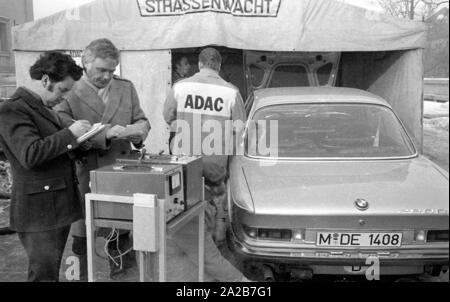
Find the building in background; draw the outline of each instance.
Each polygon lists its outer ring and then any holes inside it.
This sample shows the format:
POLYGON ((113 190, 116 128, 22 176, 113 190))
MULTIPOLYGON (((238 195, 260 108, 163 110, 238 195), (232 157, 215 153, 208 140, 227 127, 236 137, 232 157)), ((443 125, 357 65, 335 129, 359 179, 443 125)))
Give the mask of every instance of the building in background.
POLYGON ((13 26, 25 23, 33 20, 33 0, 0 0, 0 99, 7 96, 11 90, 11 86, 15 86, 15 79, 14 75, 15 71, 14 56, 12 49, 12 37, 11 30, 13 26))

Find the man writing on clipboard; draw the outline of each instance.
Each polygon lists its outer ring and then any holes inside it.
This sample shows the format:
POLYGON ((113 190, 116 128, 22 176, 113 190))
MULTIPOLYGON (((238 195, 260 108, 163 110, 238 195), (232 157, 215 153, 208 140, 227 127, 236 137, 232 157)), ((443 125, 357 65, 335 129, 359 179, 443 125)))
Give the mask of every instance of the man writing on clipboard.
POLYGON ((82 75, 82 71, 69 56, 53 50, 42 54, 28 71, 32 81, 29 87, 19 87, 10 100, 6 101, 0 108, 0 145, 11 165, 13 180, 10 219, 11 229, 17 232, 28 259, 28 282, 58 281, 61 262, 71 224, 83 216, 80 196, 76 186, 77 182, 73 160, 78 147, 76 140, 90 129, 90 123, 85 120, 76 121, 68 127, 64 127, 57 115, 51 108, 65 98, 68 92, 82 75))
MULTIPOLYGON (((66 100, 55 108, 65 123, 71 124, 73 120, 83 119, 88 121, 92 124, 99 123, 108 125, 105 129, 83 144, 85 151, 83 159, 77 162, 77 173, 80 183, 79 188, 83 197, 90 192, 89 184, 90 180, 90 171, 114 163, 116 158, 125 156, 131 152, 131 143, 137 148, 142 147, 150 129, 150 124, 139 104, 139 99, 134 85, 129 81, 113 75, 119 63, 120 52, 111 41, 104 39, 99 39, 91 42, 86 48, 82 56, 82 62, 84 69, 84 73, 81 79, 77 82, 66 100)), ((121 231, 116 241, 111 241, 108 246, 108 252, 115 260, 110 259, 110 275, 113 279, 119 274, 124 272, 133 264, 134 258, 132 254, 128 254, 123 257, 119 256, 132 247, 132 241, 128 238, 129 232, 121 231)), ((72 234, 74 238, 72 250, 80 259, 82 276, 85 276, 87 264, 86 259, 86 236, 84 219, 72 225, 72 234)))

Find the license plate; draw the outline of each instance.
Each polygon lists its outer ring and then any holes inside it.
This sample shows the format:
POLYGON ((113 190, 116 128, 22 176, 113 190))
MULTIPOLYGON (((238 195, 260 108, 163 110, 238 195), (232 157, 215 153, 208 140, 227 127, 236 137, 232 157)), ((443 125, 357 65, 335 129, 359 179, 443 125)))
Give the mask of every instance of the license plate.
POLYGON ((318 232, 317 234, 316 245, 319 246, 342 247, 400 247, 402 242, 402 233, 360 233, 328 232, 318 232))
POLYGON ((344 269, 345 272, 349 274, 353 274, 358 275, 363 274, 367 271, 368 267, 369 266, 345 266, 344 269))

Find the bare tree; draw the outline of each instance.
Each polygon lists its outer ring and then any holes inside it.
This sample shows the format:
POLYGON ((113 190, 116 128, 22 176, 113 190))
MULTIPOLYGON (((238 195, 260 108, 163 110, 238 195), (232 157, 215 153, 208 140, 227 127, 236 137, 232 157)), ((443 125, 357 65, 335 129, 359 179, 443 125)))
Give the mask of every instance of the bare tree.
POLYGON ((437 0, 377 0, 379 4, 383 9, 387 13, 393 16, 399 17, 406 18, 413 20, 420 16, 424 20, 428 17, 442 5, 450 3, 449 1, 437 0))

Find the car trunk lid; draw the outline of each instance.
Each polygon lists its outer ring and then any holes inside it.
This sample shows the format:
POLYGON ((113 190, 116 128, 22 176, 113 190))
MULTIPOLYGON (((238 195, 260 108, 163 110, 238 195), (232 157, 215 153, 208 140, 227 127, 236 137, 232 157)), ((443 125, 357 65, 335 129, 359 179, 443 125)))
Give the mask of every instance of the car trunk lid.
POLYGON ((448 215, 449 200, 448 193, 448 178, 444 177, 431 163, 424 159, 419 158, 404 160, 354 161, 313 161, 279 162, 271 166, 263 166, 257 161, 249 161, 242 167, 253 201, 255 214, 266 215, 339 215, 391 215, 402 214, 409 215, 413 214, 448 215), (364 211, 359 209, 355 203, 359 198, 368 202, 368 208, 364 211))

